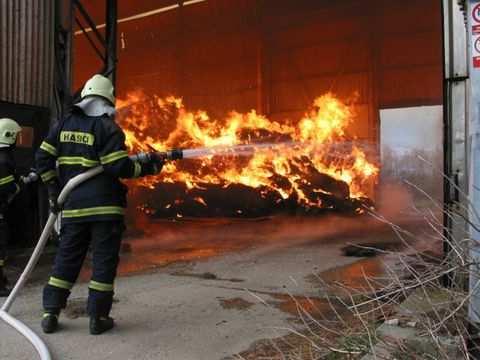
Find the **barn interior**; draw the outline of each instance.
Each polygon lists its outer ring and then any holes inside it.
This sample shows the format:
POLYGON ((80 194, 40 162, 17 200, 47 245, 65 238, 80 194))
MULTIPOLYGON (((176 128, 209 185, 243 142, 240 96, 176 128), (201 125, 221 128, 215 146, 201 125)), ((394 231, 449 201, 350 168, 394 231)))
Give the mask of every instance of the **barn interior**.
MULTIPOLYGON (((196 159, 185 159, 166 164, 159 176, 127 181, 130 188, 128 216, 129 238, 125 250, 161 248, 173 259, 214 254, 222 249, 239 249, 263 242, 289 243, 319 241, 327 237, 342 239, 342 233, 359 232, 372 211, 382 211, 410 219, 412 201, 425 202, 418 190, 404 184, 405 180, 443 201, 443 181, 438 175, 444 164, 444 110, 442 8, 438 0, 390 2, 376 0, 335 2, 304 0, 300 1, 246 0, 233 1, 211 0, 174 1, 170 0, 104 1, 85 0, 31 8, 19 4, 17 9, 40 21, 29 25, 33 32, 2 17, 8 30, 38 49, 28 59, 14 41, 7 50, 2 108, 21 123, 26 138, 19 142, 19 171, 27 171, 33 161, 33 154, 52 120, 61 115, 86 80, 94 73, 105 72, 116 81, 117 121, 126 133, 126 141, 131 153, 175 148, 215 150, 216 154, 196 159), (30 78, 37 89, 25 92, 22 87, 30 78), (19 62, 26 66, 24 74, 15 70, 19 62), (50 88, 56 88, 55 97, 48 96, 50 88), (24 81, 13 81, 20 75, 24 81)), ((45 194, 32 188, 16 200, 9 215, 10 224, 19 230, 15 246, 27 247, 35 241, 46 218, 45 194), (29 217, 17 216, 26 207, 39 209, 29 217)))
MULTIPOLYGON (((401 3, 372 0, 367 2, 285 1, 134 1, 122 0, 118 5, 116 88, 118 121, 127 134, 127 142, 132 152, 152 149, 220 147, 242 144, 255 144, 255 154, 225 154, 167 164, 160 176, 130 182, 130 206, 128 219, 133 237, 155 238, 155 246, 170 248, 181 258, 252 245, 259 231, 271 235, 262 237, 297 237, 289 231, 272 231, 272 227, 307 227, 304 241, 316 241, 326 236, 322 220, 333 215, 342 218, 338 237, 356 227, 351 224, 381 204, 390 211, 395 202, 407 207, 415 189, 399 189, 392 184, 408 179, 442 200, 442 182, 434 172, 443 166, 443 76, 441 4, 437 1, 406 1, 401 3), (402 144, 402 138, 412 137, 412 133, 418 136, 417 142, 402 144), (420 152, 435 169, 416 157, 420 152), (258 219, 272 223, 259 225, 258 219)), ((73 81, 75 90, 102 66, 104 60, 96 54, 100 45, 91 28, 80 16, 75 16, 76 28, 73 44, 73 81)), ((105 34, 107 12, 93 1, 82 1, 83 7, 92 17, 100 34, 105 34)), ((128 249, 144 248, 144 242, 132 242, 128 249)))
MULTIPOLYGON (((355 290, 370 285, 368 279, 380 279, 397 266, 390 255, 398 250, 408 258, 410 249, 435 260, 448 259, 451 239, 465 237, 468 219, 468 166, 469 76, 466 46, 465 8, 456 0, 433 1, 327 0, 60 0, 48 2, 22 0, 0 4, 0 43, 0 112, 18 121, 23 128, 16 154, 20 173, 29 172, 35 152, 50 126, 69 111, 85 81, 98 72, 112 79, 116 90, 116 121, 124 131, 129 154, 180 149, 185 157, 165 164, 160 175, 123 180, 129 188, 125 235, 121 247, 116 312, 153 327, 134 327, 104 345, 121 356, 156 356, 161 352, 179 358, 217 358, 246 350, 255 341, 278 336, 274 331, 264 332, 278 316, 278 326, 291 325, 300 304, 324 299, 323 282, 345 285, 355 290), (252 309, 223 308, 225 301, 252 303, 252 309), (12 21, 19 12, 22 21, 12 21)), ((7 271, 12 280, 17 276, 49 215, 44 186, 32 183, 15 199, 6 217, 15 234, 15 242, 10 245, 7 271)), ((34 274, 23 306, 31 323, 38 322, 33 293, 39 294, 59 238, 53 235, 34 274)), ((92 260, 88 256, 68 310, 81 318, 92 260)), ((84 355, 83 349, 92 348, 80 335, 58 347, 60 354, 84 355)), ((445 286, 452 280, 448 274, 440 279, 445 286)), ((73 319, 65 320, 76 331, 73 319)))

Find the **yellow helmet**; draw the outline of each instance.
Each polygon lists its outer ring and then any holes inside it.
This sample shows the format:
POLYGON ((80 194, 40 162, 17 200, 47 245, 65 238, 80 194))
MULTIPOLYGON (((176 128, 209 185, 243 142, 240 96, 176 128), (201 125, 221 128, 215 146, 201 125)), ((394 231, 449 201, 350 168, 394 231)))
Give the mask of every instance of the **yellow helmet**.
POLYGON ((96 74, 86 82, 82 90, 81 95, 82 99, 88 96, 100 96, 106 99, 112 103, 115 104, 114 88, 112 82, 108 78, 98 74, 96 74))
POLYGON ((10 146, 16 143, 17 136, 20 131, 21 131, 21 127, 19 126, 17 122, 9 118, 0 118, 0 147, 10 146))

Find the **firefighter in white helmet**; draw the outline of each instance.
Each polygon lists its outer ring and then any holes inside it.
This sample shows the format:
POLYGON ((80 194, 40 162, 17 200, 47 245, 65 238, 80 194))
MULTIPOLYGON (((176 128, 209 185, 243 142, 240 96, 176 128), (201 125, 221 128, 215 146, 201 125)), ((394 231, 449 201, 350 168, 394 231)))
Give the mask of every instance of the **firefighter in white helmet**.
POLYGON ((16 175, 15 164, 12 151, 15 147, 17 136, 22 129, 14 120, 7 118, 0 118, 0 297, 8 296, 9 290, 7 287, 7 280, 4 271, 6 252, 6 247, 10 237, 8 226, 5 218, 7 209, 9 204, 13 198, 20 190, 20 182, 16 175))
POLYGON ((142 163, 131 160, 127 152, 124 133, 114 121, 114 89, 109 79, 100 75, 96 75, 87 81, 81 93, 82 100, 73 107, 72 113, 60 121, 53 127, 37 153, 36 158, 38 172, 49 191, 49 198, 52 211, 59 211, 56 199, 58 192, 69 180, 93 167, 102 165, 104 169, 103 173, 80 185, 72 191, 62 210, 62 224, 59 245, 52 274, 43 292, 43 304, 45 312, 41 323, 44 333, 51 333, 57 330, 60 311, 65 307, 71 289, 76 281, 89 246, 92 248, 93 262, 92 278, 89 284, 89 295, 87 308, 90 319, 90 333, 96 335, 111 329, 115 323, 109 315, 111 310, 121 237, 124 230, 124 216, 127 188, 119 179, 124 178, 133 178, 157 173, 164 164, 153 158, 150 162, 142 163))

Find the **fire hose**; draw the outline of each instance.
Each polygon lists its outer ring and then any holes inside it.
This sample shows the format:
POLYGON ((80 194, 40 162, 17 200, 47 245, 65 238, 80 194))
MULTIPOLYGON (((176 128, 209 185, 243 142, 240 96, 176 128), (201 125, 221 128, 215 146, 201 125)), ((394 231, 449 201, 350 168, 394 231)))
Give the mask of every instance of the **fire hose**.
MULTIPOLYGON (((15 329, 29 341, 33 345, 41 360, 51 360, 51 356, 47 346, 40 337, 27 326, 19 320, 15 318, 8 313, 13 303, 33 271, 38 262, 42 252, 47 242, 54 227, 58 214, 51 212, 37 244, 25 268, 16 283, 10 294, 0 309, 0 319, 15 329)), ((62 190, 57 201, 59 206, 63 205, 71 191, 84 182, 98 175, 104 171, 103 166, 98 166, 87 171, 69 180, 62 190)), ((151 161, 153 156, 158 162, 163 162, 169 160, 183 159, 183 151, 175 149, 164 152, 146 153, 140 153, 130 157, 132 160, 144 163, 151 161)), ((31 175, 30 181, 34 181, 39 178, 31 175)), ((26 184, 28 180, 23 180, 26 184)))

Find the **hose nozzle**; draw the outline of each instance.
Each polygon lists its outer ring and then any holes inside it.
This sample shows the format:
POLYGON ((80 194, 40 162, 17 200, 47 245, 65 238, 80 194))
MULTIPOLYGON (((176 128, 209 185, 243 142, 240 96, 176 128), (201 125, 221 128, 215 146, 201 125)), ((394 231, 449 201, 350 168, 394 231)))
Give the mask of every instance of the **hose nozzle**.
POLYGON ((175 160, 179 160, 183 159, 183 150, 179 149, 173 149, 163 153, 165 154, 165 158, 168 160, 174 161, 175 160))
POLYGON ((183 150, 179 149, 173 149, 168 151, 160 152, 154 152, 148 153, 142 152, 134 155, 130 157, 132 160, 137 161, 141 163, 146 163, 151 162, 152 158, 156 158, 157 160, 165 162, 166 161, 173 161, 183 159, 183 150))

